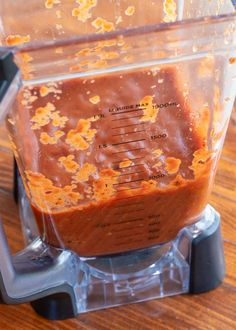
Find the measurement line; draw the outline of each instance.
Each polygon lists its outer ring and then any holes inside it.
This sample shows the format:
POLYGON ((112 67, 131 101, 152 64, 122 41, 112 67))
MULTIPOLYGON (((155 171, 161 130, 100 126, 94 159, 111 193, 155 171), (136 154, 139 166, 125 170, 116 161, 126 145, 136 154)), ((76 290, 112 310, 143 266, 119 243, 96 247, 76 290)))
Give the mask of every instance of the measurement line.
POLYGON ((121 151, 117 151, 119 152, 112 153, 113 155, 116 154, 127 152, 137 151, 145 149, 146 148, 135 148, 137 149, 132 149, 121 151))
POLYGON ((112 144, 112 146, 116 146, 130 143, 141 142, 146 140, 145 137, 144 139, 140 139, 128 141, 117 143, 112 144))
POLYGON ((132 180, 125 182, 124 182, 113 184, 115 186, 116 185, 127 184, 135 182, 139 182, 145 180, 145 178, 141 178, 141 179, 132 180))
MULTIPOLYGON (((133 198, 144 197, 146 196, 144 195, 134 195, 136 196, 125 197, 116 199, 117 201, 120 200, 125 200, 133 198)), ((122 191, 124 190, 119 190, 122 191)))
MULTIPOLYGON (((122 229, 113 230, 113 232, 116 236, 115 239, 119 239, 126 238, 130 237, 129 232, 128 234, 126 233, 130 231, 131 229, 132 231, 132 238, 138 236, 138 237, 144 233, 140 232, 135 232, 134 234, 133 229, 135 228, 131 227, 126 227, 122 229), (120 236, 117 236, 118 235, 120 236)), ((141 230, 143 229, 142 227, 144 226, 138 226, 140 227, 135 229, 139 229, 141 230)), ((130 224, 131 226, 133 225, 131 224, 130 224)))
POLYGON ((122 234, 122 232, 126 233, 122 236, 118 236, 114 238, 118 239, 130 237, 130 235, 131 234, 127 233, 127 231, 132 230, 132 237, 134 236, 143 235, 143 234, 142 230, 141 232, 139 231, 143 229, 142 227, 144 226, 140 226, 137 228, 135 229, 139 229, 135 233, 133 232, 134 228, 132 226, 130 227, 126 227, 122 229, 120 228, 119 230, 118 228, 112 231, 115 232, 113 233, 120 234, 118 233, 122 234))
POLYGON ((115 206, 115 208, 120 208, 125 207, 134 206, 142 204, 143 203, 137 202, 136 203, 130 204, 124 204, 115 206))
POLYGON ((145 132, 145 130, 140 130, 138 131, 126 132, 118 134, 114 134, 110 136, 120 136, 126 134, 132 134, 136 133, 145 132))
MULTIPOLYGON (((139 164, 131 165, 124 168, 123 169, 128 169, 134 167, 140 166, 144 166, 145 165, 141 163, 139 164)), ((111 167, 116 170, 122 169, 123 168, 121 168, 116 165, 116 166, 111 167)), ((122 160, 118 161, 121 162, 122 162, 122 160)))
POLYGON ((136 172, 131 172, 122 174, 115 176, 118 177, 128 175, 139 174, 140 173, 144 173, 144 171, 140 171, 136 172))
MULTIPOLYGON (((126 212, 125 211, 125 215, 127 213, 140 212, 145 210, 143 207, 142 209, 138 209, 130 210, 126 212)), ((118 213, 116 214, 114 215, 124 215, 124 213, 118 213)))
POLYGON ((137 165, 132 165, 125 167, 125 169, 128 168, 138 166, 145 165, 143 164, 135 164, 137 165))
MULTIPOLYGON (((116 239, 130 238, 130 234, 126 234, 128 235, 117 236, 116 239)), ((133 233, 132 231, 132 237, 137 236, 143 235, 143 232, 137 233, 133 233)), ((127 227, 125 231, 129 229, 127 227)), ((134 228, 129 228, 131 230, 134 228)), ((119 234, 119 233, 120 232, 116 233, 119 234)), ((132 240, 131 242, 133 242, 132 240)))
POLYGON ((125 111, 112 113, 112 115, 117 115, 126 113, 130 113, 131 112, 144 110, 146 108, 137 108, 139 109, 134 109, 125 111))
MULTIPOLYGON (((133 210, 125 211, 126 214, 136 212, 140 212, 146 210, 144 209, 137 209, 133 210)), ((125 214, 123 212, 121 213, 115 213, 114 216, 117 216, 125 214)))
MULTIPOLYGON (((139 166, 143 166, 144 164, 141 163, 141 164, 130 165, 130 166, 125 167, 125 169, 126 169, 139 166)), ((118 169, 120 168, 114 167, 112 168, 114 169, 118 169)))
POLYGON ((136 115, 138 116, 126 117, 121 118, 110 120, 112 121, 116 121, 129 119, 138 118, 142 117, 144 115, 136 115))
POLYGON ((135 218, 133 219, 126 220, 124 221, 120 221, 116 223, 114 223, 114 225, 118 225, 122 223, 132 222, 139 221, 143 221, 143 218, 135 218))
POLYGON ((112 127, 112 129, 126 128, 127 127, 133 126, 137 126, 145 124, 146 123, 135 123, 137 124, 133 124, 122 126, 116 127, 112 127))
MULTIPOLYGON (((136 160, 143 159, 143 157, 137 157, 133 158, 128 158, 125 160, 131 160, 132 161, 136 160)), ((114 161, 111 163, 119 163, 123 160, 118 160, 120 161, 114 161)), ((126 166, 125 168, 127 168, 126 166)))
MULTIPOLYGON (((129 188, 125 189, 117 190, 117 192, 122 192, 127 191, 140 189, 140 187, 135 187, 133 188, 129 188)), ((135 195, 135 197, 136 197, 136 196, 135 195)), ((117 200, 118 200, 118 199, 117 198, 117 200)))

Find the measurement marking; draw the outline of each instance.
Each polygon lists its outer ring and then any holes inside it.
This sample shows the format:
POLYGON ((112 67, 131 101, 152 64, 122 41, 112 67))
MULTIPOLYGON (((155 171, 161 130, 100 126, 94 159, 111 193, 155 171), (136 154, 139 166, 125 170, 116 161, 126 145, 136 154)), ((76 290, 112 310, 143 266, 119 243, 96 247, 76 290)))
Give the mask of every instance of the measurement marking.
POLYGON ((130 143, 141 142, 146 140, 145 137, 144 139, 140 139, 128 141, 117 143, 112 144, 112 146, 116 146, 130 143))
POLYGON ((143 221, 143 218, 133 218, 135 219, 131 219, 123 221, 122 221, 115 223, 114 224, 114 225, 126 223, 139 221, 143 221))
POLYGON ((127 231, 132 230, 132 237, 135 236, 143 235, 143 231, 141 230, 144 229, 140 226, 141 227, 136 229, 140 229, 138 231, 134 233, 133 231, 134 229, 133 225, 132 227, 127 227, 122 229, 118 229, 113 231, 115 234, 119 234, 120 233, 121 235, 123 231, 125 234, 121 236, 117 236, 114 238, 119 239, 126 238, 130 237, 130 233, 127 233, 127 231))
POLYGON ((127 184, 135 182, 137 182, 145 180, 145 178, 141 178, 141 179, 132 180, 125 182, 118 183, 116 184, 112 184, 115 186, 116 185, 127 184))
MULTIPOLYGON (((130 166, 125 167, 125 169, 126 169, 139 166, 143 165, 145 165, 141 163, 141 164, 130 165, 130 166)), ((118 166, 113 166, 112 168, 117 170, 120 169, 118 166)), ((123 161, 121 160, 120 160, 119 163, 123 161)))
POLYGON ((141 163, 139 164, 131 165, 126 167, 126 169, 129 168, 137 166, 145 165, 141 163))
POLYGON ((137 164, 135 165, 131 165, 125 168, 126 169, 133 167, 135 167, 140 166, 145 164, 137 164))
POLYGON ((139 108, 137 109, 129 110, 125 111, 112 113, 112 115, 117 115, 126 113, 130 113, 131 112, 144 110, 146 108, 139 108))
POLYGON ((126 207, 138 205, 143 204, 139 202, 135 202, 137 203, 129 204, 124 204, 115 206, 115 208, 126 207))
MULTIPOLYGON (((125 200, 138 197, 145 197, 145 195, 136 195, 134 196, 133 196, 121 198, 115 199, 118 200, 125 200)), ((121 189, 120 191, 122 191, 121 189)))
POLYGON ((112 153, 112 155, 121 153, 128 152, 137 151, 145 149, 146 148, 135 148, 137 149, 132 149, 121 151, 117 151, 119 152, 112 153))
POLYGON ((137 124, 133 124, 122 126, 116 127, 112 127, 112 129, 127 128, 125 127, 135 126, 136 125, 137 126, 145 124, 146 123, 135 123, 137 124))
MULTIPOLYGON (((130 234, 127 235, 117 236, 116 239, 130 238, 130 234)), ((133 233, 132 231, 132 237, 137 236, 143 235, 143 232, 137 233, 133 233)), ((124 228, 127 229, 124 231, 128 230, 129 229, 128 228, 124 228)), ((129 228, 131 230, 133 229, 131 228, 129 228)))
MULTIPOLYGON (((116 175, 115 175, 111 177, 116 177, 117 178, 122 176, 129 175, 138 174, 146 172, 144 171, 138 171, 134 172, 130 172, 116 175)), ((126 169, 125 167, 124 169, 126 169)))
POLYGON ((140 130, 138 131, 126 132, 118 134, 114 134, 110 136, 120 136, 126 134, 132 134, 136 133, 145 132, 145 130, 140 130))
POLYGON ((125 189, 117 190, 117 192, 122 192, 132 190, 136 190, 141 188, 139 187, 133 187, 135 188, 131 188, 125 189))
POLYGON ((110 120, 112 121, 116 121, 129 119, 138 118, 142 117, 144 115, 136 115, 138 116, 126 117, 121 118, 110 120))
MULTIPOLYGON (((131 160, 132 161, 141 159, 144 157, 137 157, 135 158, 128 158, 125 160, 131 160)), ((123 160, 118 160, 120 161, 114 161, 111 163, 119 163, 123 160)), ((127 167, 126 166, 126 168, 127 168, 127 167)))
MULTIPOLYGON (((130 210, 126 212, 125 211, 125 215, 127 213, 140 212, 146 210, 143 208, 141 209, 130 210)), ((124 213, 118 213, 114 215, 122 215, 120 214, 124 215, 124 213)))
POLYGON ((145 171, 140 171, 136 172, 131 172, 122 174, 115 176, 118 177, 127 175, 140 174, 138 173, 142 173, 145 171))
MULTIPOLYGON (((125 212, 127 215, 127 213, 140 212, 146 210, 144 209, 136 209, 134 210, 130 210, 125 212)), ((114 216, 117 216, 122 215, 125 213, 115 213, 114 216)))
MULTIPOLYGON (((135 228, 131 227, 127 227, 122 229, 113 230, 113 233, 116 235, 120 235, 115 237, 117 239, 125 238, 129 237, 129 233, 128 235, 126 235, 127 231, 133 230, 135 228), (124 235, 121 234, 124 233, 124 235), (121 235, 123 236, 120 236, 121 235)), ((138 236, 143 233, 141 232, 137 232, 133 233, 132 231, 132 237, 137 236, 138 236)), ((138 229, 142 229, 143 226, 139 226, 140 228, 138 229)))

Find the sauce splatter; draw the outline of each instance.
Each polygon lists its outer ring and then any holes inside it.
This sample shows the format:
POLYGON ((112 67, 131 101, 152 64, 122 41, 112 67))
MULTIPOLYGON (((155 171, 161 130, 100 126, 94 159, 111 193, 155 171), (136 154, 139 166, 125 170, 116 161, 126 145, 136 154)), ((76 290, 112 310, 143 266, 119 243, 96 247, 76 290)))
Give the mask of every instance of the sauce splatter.
POLYGON ((153 153, 155 157, 160 157, 163 153, 164 152, 160 149, 156 149, 151 152, 153 153))
POLYGON ((149 122, 153 123, 157 120, 156 119, 159 109, 156 109, 154 106, 153 101, 153 97, 151 96, 145 96, 140 102, 141 106, 144 108, 143 111, 143 115, 140 119, 141 122, 149 122))
POLYGON ((74 161, 75 157, 74 155, 67 155, 69 156, 64 156, 59 158, 58 160, 61 165, 63 165, 63 166, 67 172, 71 173, 75 173, 79 167, 78 163, 74 161))
POLYGON ((163 20, 165 21, 163 22, 172 22, 176 21, 177 16, 176 12, 176 8, 177 8, 176 4, 174 0, 165 0, 163 6, 163 10, 165 15, 163 20))
POLYGON ((51 93, 57 94, 61 94, 62 92, 58 87, 57 89, 57 84, 55 83, 50 83, 47 85, 42 85, 40 88, 39 93, 40 91, 40 96, 43 97, 44 97, 50 94, 51 93))
POLYGON ((236 57, 232 57, 230 58, 229 59, 229 63, 231 64, 235 64, 236 62, 236 57))
POLYGON ((128 167, 132 165, 132 161, 128 159, 126 160, 125 160, 119 163, 119 168, 124 168, 128 167))
POLYGON ((178 172, 179 171, 180 163, 181 165, 181 160, 173 157, 168 157, 166 160, 166 164, 165 168, 168 173, 170 174, 174 174, 178 172))
POLYGON ((45 177, 43 174, 30 171, 25 171, 26 176, 32 200, 38 205, 42 208, 46 208, 48 210, 55 211, 69 205, 76 205, 81 198, 80 193, 72 191, 76 188, 76 186, 72 186, 58 187, 54 185, 52 181, 45 177))
POLYGON ((49 135, 48 133, 44 132, 43 131, 40 135, 40 142, 43 144, 48 145, 46 144, 52 145, 57 144, 59 139, 65 134, 63 131, 62 131, 59 130, 54 133, 52 134, 54 135, 49 135))
POLYGON ((76 128, 69 131, 66 138, 66 143, 68 143, 73 149, 80 150, 85 150, 89 148, 89 144, 92 143, 93 140, 97 132, 97 130, 91 128, 91 121, 88 119, 80 119, 77 124, 76 128))
POLYGON ((95 165, 89 163, 85 163, 76 174, 77 175, 73 176, 73 182, 85 182, 89 180, 89 176, 96 174, 97 170, 95 166, 95 165))
POLYGON ((79 21, 84 22, 91 18, 92 14, 91 12, 92 8, 96 7, 97 3, 97 0, 78 0, 77 2, 79 3, 79 7, 77 7, 72 10, 72 16, 77 18, 79 21))
POLYGON ((46 0, 45 3, 45 8, 50 9, 51 9, 55 6, 54 5, 60 4, 62 2, 59 0, 46 0))
POLYGON ((96 28, 94 29, 97 29, 97 33, 101 33, 113 31, 114 29, 114 24, 111 22, 107 21, 107 20, 100 17, 98 17, 92 22, 92 26, 96 28))
POLYGON ((130 6, 125 10, 125 14, 128 16, 132 16, 135 12, 135 7, 134 6, 130 6))
POLYGON ((99 174, 100 178, 99 179, 94 181, 93 184, 93 195, 94 199, 98 201, 100 200, 104 200, 108 199, 116 193, 116 190, 114 186, 118 181, 117 177, 118 179, 119 172, 111 169, 102 169, 99 174))
POLYGON ((98 104, 100 101, 100 96, 96 95, 97 96, 94 96, 90 98, 89 97, 89 101, 93 104, 98 104))
POLYGON ((31 119, 30 121, 34 123, 33 124, 31 127, 33 130, 38 129, 46 125, 50 122, 51 117, 51 113, 56 110, 55 106, 51 103, 50 102, 44 107, 40 107, 35 110, 35 114, 31 119))
POLYGON ((9 46, 13 46, 21 44, 30 42, 30 35, 23 36, 19 35, 9 35, 6 39, 6 44, 9 46))

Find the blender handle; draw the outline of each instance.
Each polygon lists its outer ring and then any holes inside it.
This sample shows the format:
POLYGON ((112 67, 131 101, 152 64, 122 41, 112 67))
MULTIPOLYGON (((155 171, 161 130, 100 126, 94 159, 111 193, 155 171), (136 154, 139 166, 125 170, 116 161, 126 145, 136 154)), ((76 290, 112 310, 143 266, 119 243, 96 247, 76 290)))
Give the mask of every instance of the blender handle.
POLYGON ((0 220, 0 292, 3 302, 7 304, 15 304, 38 301, 45 297, 53 297, 63 299, 63 307, 66 302, 69 307, 62 311, 62 319, 78 315, 77 307, 76 294, 74 289, 77 281, 77 271, 78 263, 74 254, 70 251, 61 250, 50 247, 43 243, 39 238, 34 241, 22 251, 13 256, 11 254, 1 219, 0 220), (65 313, 70 313, 70 315, 65 315, 65 313))
POLYGON ((0 47, 0 123, 4 119, 10 108, 18 92, 21 85, 20 73, 18 68, 13 60, 13 53, 9 49, 0 47))
MULTIPOLYGON (((29 302, 37 303, 38 308, 45 308, 41 302, 45 297, 49 297, 54 307, 53 317, 55 313, 55 307, 61 313, 56 317, 62 319, 74 316, 78 314, 78 302, 75 290, 77 281, 79 263, 76 256, 73 252, 54 248, 46 244, 39 238, 36 239, 23 250, 13 256, 11 255, 7 239, 2 222, 0 217, 0 296, 3 302, 9 304, 13 304, 29 302)), ((9 49, 0 47, 0 122, 4 119, 10 108, 19 90, 21 83, 20 76, 20 72, 13 60, 13 54, 9 49)))

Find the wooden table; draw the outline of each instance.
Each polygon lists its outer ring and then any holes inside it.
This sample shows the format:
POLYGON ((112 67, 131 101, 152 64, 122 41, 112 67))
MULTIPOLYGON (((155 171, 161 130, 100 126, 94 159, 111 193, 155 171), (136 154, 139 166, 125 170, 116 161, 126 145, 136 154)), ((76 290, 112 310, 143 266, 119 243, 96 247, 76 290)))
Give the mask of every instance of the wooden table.
MULTIPOLYGON (((0 329, 26 329, 92 329, 96 330, 115 329, 141 330, 154 329, 218 329, 225 330, 236 329, 236 141, 236 125, 231 120, 228 132, 213 191, 211 197, 211 204, 220 211, 222 218, 222 225, 227 269, 227 273, 223 284, 214 291, 199 295, 185 295, 173 297, 100 311, 82 315, 74 319, 63 321, 47 321, 36 315, 32 308, 27 304, 14 306, 0 305, 0 329)), ((0 131, 0 211, 3 218, 10 245, 13 253, 21 249, 23 245, 17 209, 12 197, 12 156, 5 129, 1 126, 0 131)))

